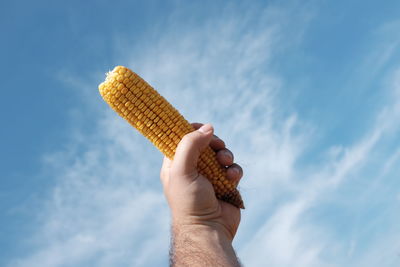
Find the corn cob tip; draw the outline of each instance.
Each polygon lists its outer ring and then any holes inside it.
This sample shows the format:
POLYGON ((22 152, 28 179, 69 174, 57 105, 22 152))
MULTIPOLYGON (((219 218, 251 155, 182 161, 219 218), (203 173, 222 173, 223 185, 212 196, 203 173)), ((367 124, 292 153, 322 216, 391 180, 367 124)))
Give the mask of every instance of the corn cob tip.
POLYGON ((122 74, 126 72, 126 68, 122 66, 115 66, 114 69, 107 72, 105 74, 106 77, 104 82, 100 83, 98 87, 99 91, 102 96, 104 96, 105 92, 105 91, 110 84, 111 83, 115 80, 115 78, 118 74, 122 74))

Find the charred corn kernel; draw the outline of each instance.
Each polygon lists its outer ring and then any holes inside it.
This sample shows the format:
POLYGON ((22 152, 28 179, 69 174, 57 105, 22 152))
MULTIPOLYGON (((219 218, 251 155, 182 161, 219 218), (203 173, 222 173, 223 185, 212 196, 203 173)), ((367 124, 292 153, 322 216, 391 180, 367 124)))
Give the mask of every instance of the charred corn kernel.
MULTIPOLYGON (((99 91, 103 98, 114 110, 147 138, 165 155, 169 158, 173 160, 177 145, 184 136, 194 130, 193 126, 164 98, 145 81, 139 76, 126 67, 118 66, 108 73, 105 81, 99 85, 99 91)), ((224 167, 219 164, 216 158, 216 153, 208 146, 200 155, 198 163, 198 171, 210 181, 214 188, 216 196, 220 199, 230 203, 239 208, 245 208, 239 192, 236 188, 236 184, 226 178, 226 171, 224 167)))

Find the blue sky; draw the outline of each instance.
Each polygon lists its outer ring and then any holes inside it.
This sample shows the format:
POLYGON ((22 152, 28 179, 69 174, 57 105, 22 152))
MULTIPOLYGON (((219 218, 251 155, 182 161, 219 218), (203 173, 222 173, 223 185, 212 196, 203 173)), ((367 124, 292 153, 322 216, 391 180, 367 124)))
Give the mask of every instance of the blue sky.
POLYGON ((162 158, 159 152, 102 102, 96 87, 114 65, 126 65, 146 79, 177 107, 188 120, 214 123, 217 134, 227 142, 245 173, 240 187, 247 207, 234 245, 244 266, 399 266, 400 262, 400 136, 400 38, 399 1, 75 1, 11 1, 0 4, 0 28, 3 34, 0 49, 3 102, 1 106, 0 157, 2 173, 0 187, 0 266, 167 266, 169 239, 169 215, 157 174, 162 158))

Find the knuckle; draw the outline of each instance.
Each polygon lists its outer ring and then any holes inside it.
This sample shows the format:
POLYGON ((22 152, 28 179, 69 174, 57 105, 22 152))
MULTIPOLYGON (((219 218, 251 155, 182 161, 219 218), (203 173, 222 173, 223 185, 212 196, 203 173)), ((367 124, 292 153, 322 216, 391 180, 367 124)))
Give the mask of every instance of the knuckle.
POLYGON ((192 137, 191 133, 184 135, 182 139, 181 138, 181 143, 186 144, 191 142, 193 138, 192 137))
POLYGON ((189 145, 193 144, 196 140, 196 132, 192 132, 190 133, 189 133, 183 136, 183 137, 180 142, 181 144, 186 146, 189 145))

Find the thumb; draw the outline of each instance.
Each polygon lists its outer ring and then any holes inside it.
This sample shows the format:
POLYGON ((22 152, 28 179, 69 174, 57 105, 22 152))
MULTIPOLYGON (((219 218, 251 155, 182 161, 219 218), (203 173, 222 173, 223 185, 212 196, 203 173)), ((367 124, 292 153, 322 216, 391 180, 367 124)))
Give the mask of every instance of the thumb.
POLYGON ((213 134, 213 128, 211 124, 205 124, 197 130, 190 133, 184 136, 178 145, 176 151, 173 162, 172 161, 171 171, 174 176, 197 177, 197 162, 199 157, 201 153, 209 144, 212 138, 213 134))

